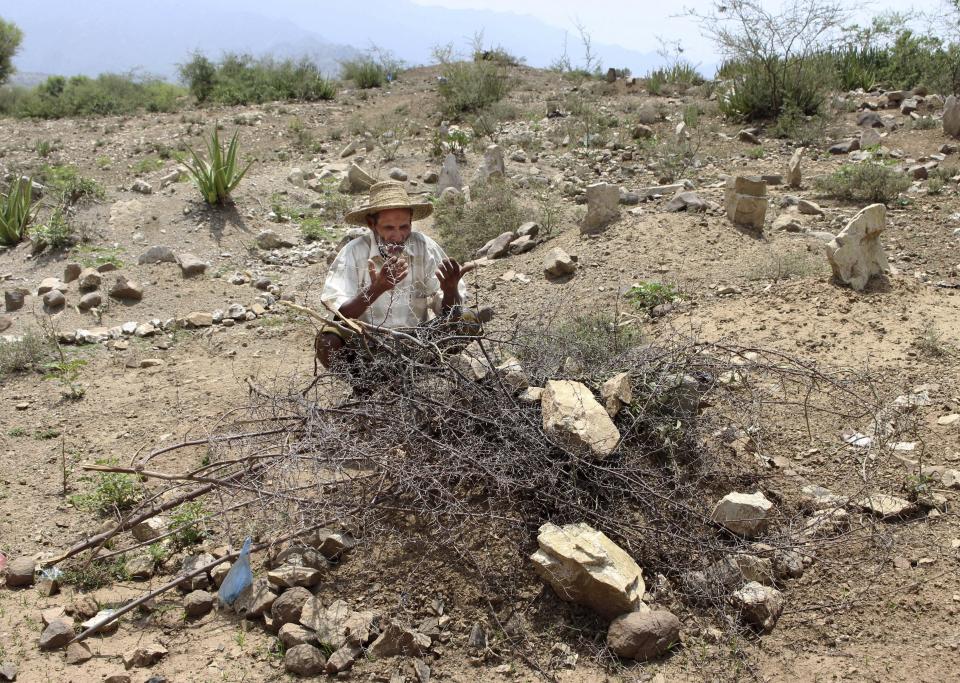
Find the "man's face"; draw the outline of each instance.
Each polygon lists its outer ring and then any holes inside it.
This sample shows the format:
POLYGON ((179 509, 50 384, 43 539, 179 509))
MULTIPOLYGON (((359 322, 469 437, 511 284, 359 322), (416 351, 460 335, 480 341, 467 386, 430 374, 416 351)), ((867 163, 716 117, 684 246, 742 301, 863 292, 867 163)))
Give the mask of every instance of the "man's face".
POLYGON ((392 255, 402 252, 404 244, 412 232, 412 211, 408 209, 388 209, 380 212, 370 221, 372 229, 377 233, 381 242, 386 244, 392 255))

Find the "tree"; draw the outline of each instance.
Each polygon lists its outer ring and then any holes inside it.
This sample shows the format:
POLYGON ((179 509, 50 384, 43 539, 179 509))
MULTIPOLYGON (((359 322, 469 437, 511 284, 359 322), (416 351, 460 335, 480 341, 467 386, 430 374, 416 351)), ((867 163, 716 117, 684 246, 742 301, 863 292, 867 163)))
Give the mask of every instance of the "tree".
POLYGON ((12 63, 12 59, 19 49, 23 36, 21 29, 11 22, 7 22, 0 18, 0 85, 6 82, 15 70, 12 63))
POLYGON ((817 56, 838 40, 844 22, 849 14, 842 0, 785 0, 769 10, 763 0, 714 0, 712 8, 705 13, 689 10, 688 15, 699 23, 704 35, 710 37, 726 58, 734 73, 735 88, 741 101, 736 106, 739 115, 748 119, 775 118, 786 110, 794 108, 806 114, 815 112, 822 99, 823 75, 818 72, 817 56))

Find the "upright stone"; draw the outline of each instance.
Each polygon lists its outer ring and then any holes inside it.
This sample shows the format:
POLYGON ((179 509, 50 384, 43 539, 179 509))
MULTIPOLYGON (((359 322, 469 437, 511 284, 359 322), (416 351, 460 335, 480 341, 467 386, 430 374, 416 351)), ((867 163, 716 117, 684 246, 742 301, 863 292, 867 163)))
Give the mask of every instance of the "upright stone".
POLYGON ((584 451, 598 459, 606 458, 614 449, 619 441, 620 433, 605 409, 594 397, 590 390, 580 382, 565 380, 550 380, 546 384, 542 397, 542 409, 543 429, 548 436, 556 439, 573 450, 584 451))
POLYGON ((596 183, 586 187, 587 206, 587 213, 581 226, 581 234, 595 234, 603 231, 608 225, 619 217, 619 188, 615 185, 607 183, 596 183))
POLYGON ((505 165, 502 148, 498 145, 492 144, 486 148, 481 166, 478 169, 474 180, 482 183, 492 177, 504 178, 505 174, 505 165))
POLYGON ((645 588, 641 569, 631 557, 604 534, 583 523, 567 525, 560 527, 548 522, 540 527, 537 540, 539 548, 531 557, 536 572, 553 587, 558 596, 564 600, 587 606, 603 616, 611 618, 630 612, 648 610, 642 601, 645 588))
POLYGON ((960 138, 960 100, 954 95, 948 96, 944 105, 944 111, 942 121, 943 129, 946 134, 956 138, 960 138))
POLYGON ((725 195, 725 201, 728 218, 736 225, 762 231, 764 226, 765 218, 768 202, 766 194, 766 183, 758 178, 739 176, 728 178, 725 195))
POLYGON ((801 169, 801 161, 805 148, 799 147, 794 152, 789 160, 787 172, 787 182, 790 187, 795 188, 800 188, 802 178, 801 169))
POLYGON ((879 240, 885 226, 886 207, 882 204, 878 203, 869 206, 860 211, 847 225, 826 247, 826 254, 836 279, 858 291, 864 289, 871 277, 885 273, 889 270, 886 256, 879 240))
POLYGON ((446 188, 451 187, 459 191, 462 189, 463 183, 456 157, 452 154, 448 154, 443 163, 437 183, 436 194, 441 194, 446 188))

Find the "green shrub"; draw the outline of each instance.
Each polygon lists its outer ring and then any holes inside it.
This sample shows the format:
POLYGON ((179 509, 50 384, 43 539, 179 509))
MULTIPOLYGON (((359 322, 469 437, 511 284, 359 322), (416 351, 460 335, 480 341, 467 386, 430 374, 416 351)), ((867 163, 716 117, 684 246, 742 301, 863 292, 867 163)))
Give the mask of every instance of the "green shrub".
POLYGON ((230 53, 226 54, 219 63, 215 64, 199 53, 194 53, 190 61, 179 66, 180 79, 199 103, 210 103, 234 105, 294 100, 307 101, 330 100, 335 96, 335 85, 324 77, 318 65, 309 58, 276 60, 271 57, 255 58, 251 55, 230 53))
POLYGON ((137 80, 132 75, 102 74, 96 78, 81 76, 70 77, 52 76, 34 88, 11 88, 0 100, 0 113, 21 117, 44 118, 58 118, 70 116, 97 116, 131 114, 144 110, 152 112, 171 112, 177 110, 178 98, 184 93, 179 87, 159 80, 137 80))
POLYGON ((185 164, 195 184, 208 204, 223 204, 229 200, 230 194, 238 185, 253 162, 249 163, 240 171, 237 162, 237 155, 239 148, 238 131, 233 135, 225 154, 219 138, 216 124, 208 143, 208 161, 200 158, 194 150, 190 150, 192 161, 186 160, 185 164))
POLYGON ((381 87, 387 82, 387 73, 384 67, 376 62, 371 58, 367 57, 362 59, 346 60, 341 62, 341 75, 344 79, 353 81, 356 87, 363 89, 381 87))
POLYGON ((6 194, 0 193, 0 245, 7 246, 12 246, 17 244, 25 238, 28 227, 35 215, 32 199, 32 180, 23 178, 16 178, 10 185, 6 194))
POLYGON ((105 192, 104 187, 96 181, 81 175, 77 167, 70 165, 45 165, 39 170, 38 181, 57 192, 59 204, 69 205, 105 199, 105 192))
POLYGON ((492 239, 505 232, 516 230, 527 218, 527 214, 517 202, 515 195, 505 179, 492 178, 471 188, 472 201, 466 204, 461 195, 455 199, 438 202, 435 208, 435 227, 445 249, 450 256, 462 261, 472 258, 476 251, 492 239))
POLYGON ((653 282, 642 282, 632 286, 626 293, 625 297, 641 310, 649 312, 657 306, 679 300, 681 296, 674 285, 653 282))
POLYGON ((814 115, 819 113, 825 100, 826 84, 812 58, 787 60, 775 58, 766 60, 754 59, 725 63, 720 72, 729 78, 729 82, 721 86, 718 99, 720 112, 729 118, 743 121, 774 120, 786 110, 793 110, 803 115, 814 115))
POLYGON ((896 198, 909 187, 910 181, 906 176, 883 164, 865 162, 857 164, 846 164, 832 174, 815 179, 815 187, 824 195, 843 200, 855 200, 888 203, 896 198))
POLYGON ((509 84, 505 68, 502 64, 492 61, 455 61, 452 56, 452 49, 448 47, 436 50, 435 55, 441 66, 441 79, 438 89, 442 102, 442 113, 452 119, 467 113, 480 111, 502 99, 509 92, 509 84))
POLYGON ((203 519, 206 514, 202 502, 192 501, 181 504, 171 512, 170 528, 173 544, 179 548, 183 548, 200 543, 207 536, 207 530, 203 524, 203 519))
POLYGON ((76 243, 76 236, 72 226, 69 222, 61 208, 55 208, 47 222, 30 230, 31 237, 37 245, 37 250, 48 247, 52 249, 66 249, 76 243))
MULTIPOLYGON (((600 367, 629 349, 638 345, 644 340, 638 327, 619 325, 612 315, 599 313, 590 315, 579 316, 559 322, 551 336, 555 347, 565 349, 570 356, 584 368, 593 369, 600 367)), ((544 341, 542 335, 537 343, 542 345, 544 341)))
POLYGON ((0 377, 24 371, 37 369, 46 362, 53 358, 54 348, 49 338, 32 330, 27 330, 20 338, 13 341, 0 341, 0 377))
POLYGON ((130 575, 127 569, 125 558, 121 555, 110 561, 94 561, 64 568, 63 572, 62 583, 74 586, 85 591, 90 591, 110 585, 116 581, 126 581, 130 579, 130 575))
POLYGON ((106 515, 116 512, 122 512, 131 508, 139 501, 143 493, 142 487, 138 479, 134 475, 112 472, 103 472, 98 475, 96 484, 92 492, 70 496, 69 502, 77 508, 106 515))
POLYGON ((507 66, 518 66, 524 63, 525 59, 513 55, 500 45, 485 49, 478 47, 474 49, 472 57, 475 62, 488 61, 507 66))

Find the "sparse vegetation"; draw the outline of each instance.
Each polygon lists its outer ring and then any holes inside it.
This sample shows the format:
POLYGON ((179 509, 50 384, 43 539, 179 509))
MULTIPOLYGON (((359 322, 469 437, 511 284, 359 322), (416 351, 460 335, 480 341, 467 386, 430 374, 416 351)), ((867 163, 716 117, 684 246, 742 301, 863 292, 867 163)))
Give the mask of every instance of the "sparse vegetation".
POLYGON ((47 119, 80 116, 100 116, 132 114, 138 111, 159 112, 171 112, 176 110, 183 91, 177 86, 156 79, 138 79, 132 75, 102 74, 96 78, 84 76, 51 76, 43 83, 33 88, 15 87, 0 91, 0 114, 24 118, 42 118, 47 119))
POLYGON ((228 53, 216 64, 200 53, 194 53, 189 61, 179 66, 179 74, 182 81, 199 104, 213 104, 238 105, 289 100, 313 101, 334 99, 336 91, 334 84, 322 74, 318 65, 308 58, 279 60, 269 57, 256 58, 247 54, 228 53))
POLYGON ((30 235, 35 244, 34 251, 41 251, 47 247, 57 250, 67 249, 75 243, 77 238, 73 227, 60 207, 56 207, 46 222, 41 225, 31 228, 30 235))
POLYGON ((434 49, 434 57, 441 66, 442 79, 438 86, 438 91, 442 101, 442 110, 444 115, 453 118, 459 117, 465 114, 478 112, 503 98, 509 90, 509 83, 505 67, 498 62, 485 60, 477 61, 461 61, 454 57, 452 45, 434 49))
POLYGON ((462 261, 470 259, 485 243, 504 232, 516 230, 526 219, 526 213, 517 201, 506 180, 493 178, 486 182, 471 187, 472 201, 466 204, 461 197, 448 201, 438 202, 435 208, 435 226, 442 244, 449 255, 462 261))
POLYGON ((25 178, 16 178, 10 184, 6 193, 0 193, 0 245, 7 246, 12 246, 17 244, 25 238, 29 226, 36 214, 32 199, 32 180, 25 178))
POLYGON ((6 341, 0 340, 0 378, 10 374, 36 369, 53 356, 54 349, 50 339, 44 335, 28 329, 19 339, 12 341, 6 341))
POLYGON ((846 164, 833 173, 816 179, 815 184, 818 191, 827 196, 843 200, 857 200, 888 203, 894 200, 909 187, 910 181, 906 176, 883 164, 865 162, 857 164, 846 164))
POLYGON ((74 507, 102 515, 118 514, 133 507, 140 499, 142 495, 142 486, 135 476, 123 473, 104 472, 96 474, 96 482, 92 491, 86 493, 70 495, 69 501, 74 507))
POLYGON ((182 504, 173 510, 170 519, 170 531, 174 533, 171 538, 174 545, 179 548, 185 548, 199 543, 207 536, 207 530, 203 524, 203 518, 206 514, 202 502, 198 501, 192 501, 182 504))
POLYGON ((641 282, 634 285, 626 292, 625 297, 641 310, 649 312, 659 305, 679 301, 682 297, 674 285, 655 282, 641 282))
POLYGON ((230 199, 230 194, 239 184, 253 162, 249 162, 241 171, 237 157, 239 149, 239 131, 235 132, 225 152, 219 140, 218 127, 214 125, 214 129, 207 143, 208 160, 202 159, 194 150, 190 150, 192 161, 186 161, 185 164, 194 183, 207 203, 213 205, 222 205, 230 199))

